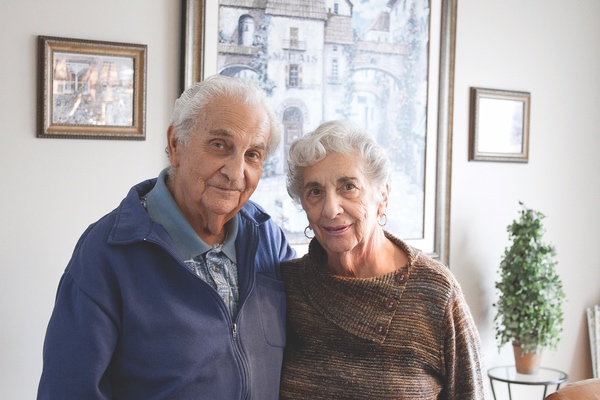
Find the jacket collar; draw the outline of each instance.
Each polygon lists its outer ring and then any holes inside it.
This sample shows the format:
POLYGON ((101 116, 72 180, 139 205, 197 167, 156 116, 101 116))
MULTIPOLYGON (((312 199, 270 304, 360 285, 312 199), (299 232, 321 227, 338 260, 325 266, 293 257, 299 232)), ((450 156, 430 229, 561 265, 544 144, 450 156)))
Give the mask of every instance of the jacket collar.
MULTIPOLYGON (((149 193, 157 182, 157 178, 153 178, 142 182, 131 188, 128 194, 116 211, 116 218, 109 239, 109 243, 120 244, 128 244, 148 239, 161 240, 162 235, 158 235, 157 230, 158 226, 162 232, 166 232, 163 227, 153 222, 142 204, 141 199, 149 193)), ((244 224, 249 224, 257 226, 263 224, 271 218, 262 208, 252 201, 248 201, 238 213, 239 219, 239 228, 242 232, 244 224)), ((238 235, 238 241, 241 235, 238 235)))

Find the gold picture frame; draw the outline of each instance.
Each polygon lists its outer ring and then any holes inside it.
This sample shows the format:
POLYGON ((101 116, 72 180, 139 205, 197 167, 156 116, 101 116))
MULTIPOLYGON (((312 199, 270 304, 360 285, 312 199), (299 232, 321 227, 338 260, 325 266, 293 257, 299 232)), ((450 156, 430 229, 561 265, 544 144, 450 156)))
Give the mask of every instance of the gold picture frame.
POLYGON ((115 139, 145 140, 146 73, 147 45, 87 40, 44 36, 38 36, 38 121, 37 138, 115 139))
MULTIPOLYGON (((408 243, 423 250, 429 255, 445 263, 449 261, 450 185, 452 154, 451 150, 454 70, 454 61, 456 30, 457 0, 435 0, 428 2, 431 12, 429 30, 429 46, 430 62, 428 72, 427 131, 428 139, 426 149, 432 155, 427 157, 425 179, 426 183, 423 195, 423 215, 410 217, 417 221, 421 217, 423 221, 423 238, 414 239, 403 237, 408 243)), ((183 7, 182 30, 182 69, 180 83, 181 91, 207 76, 215 73, 219 73, 216 60, 222 49, 229 46, 221 44, 222 34, 228 34, 218 30, 219 12, 219 2, 210 2, 206 0, 182 0, 183 7)), ((336 14, 337 10, 323 11, 328 15, 336 14)), ((247 14, 252 15, 253 10, 248 10, 247 14)), ((232 6, 231 2, 227 2, 227 6, 232 6)), ((285 212, 281 218, 287 218, 285 212)))

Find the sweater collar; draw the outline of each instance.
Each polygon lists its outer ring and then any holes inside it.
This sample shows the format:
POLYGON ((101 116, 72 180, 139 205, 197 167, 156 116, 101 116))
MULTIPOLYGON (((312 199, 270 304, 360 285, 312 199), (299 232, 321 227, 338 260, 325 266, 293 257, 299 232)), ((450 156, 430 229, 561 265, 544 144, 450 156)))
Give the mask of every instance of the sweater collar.
POLYGON ((342 329, 360 338, 376 342, 381 344, 385 341, 392 320, 397 314, 399 305, 411 271, 421 252, 386 232, 386 236, 408 254, 409 261, 407 265, 401 266, 395 271, 388 274, 371 278, 356 278, 336 276, 329 273, 326 269, 327 255, 324 249, 316 239, 312 240, 309 246, 308 262, 303 281, 303 289, 309 301, 323 316, 342 329))

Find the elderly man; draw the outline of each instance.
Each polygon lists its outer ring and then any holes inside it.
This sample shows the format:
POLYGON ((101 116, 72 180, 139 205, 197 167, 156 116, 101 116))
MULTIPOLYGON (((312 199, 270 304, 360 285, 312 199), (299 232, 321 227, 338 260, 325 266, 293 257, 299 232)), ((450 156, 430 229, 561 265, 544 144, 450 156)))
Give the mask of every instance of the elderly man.
POLYGON ((285 337, 285 298, 279 270, 280 263, 296 256, 281 230, 260 207, 249 200, 259 181, 263 162, 276 148, 280 139, 279 124, 263 92, 244 80, 215 75, 188 89, 176 102, 167 137, 170 166, 156 178, 134 186, 118 208, 90 226, 80 239, 59 285, 55 307, 49 323, 44 346, 44 363, 37 399, 278 399, 280 371, 285 337))

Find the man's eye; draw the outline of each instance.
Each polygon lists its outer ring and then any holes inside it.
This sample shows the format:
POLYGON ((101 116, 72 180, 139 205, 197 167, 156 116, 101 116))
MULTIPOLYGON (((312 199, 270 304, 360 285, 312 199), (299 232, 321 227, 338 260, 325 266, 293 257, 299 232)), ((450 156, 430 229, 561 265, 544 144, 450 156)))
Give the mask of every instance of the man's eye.
POLYGON ((214 142, 213 141, 212 146, 217 148, 222 149, 225 147, 223 143, 218 142, 214 142))

